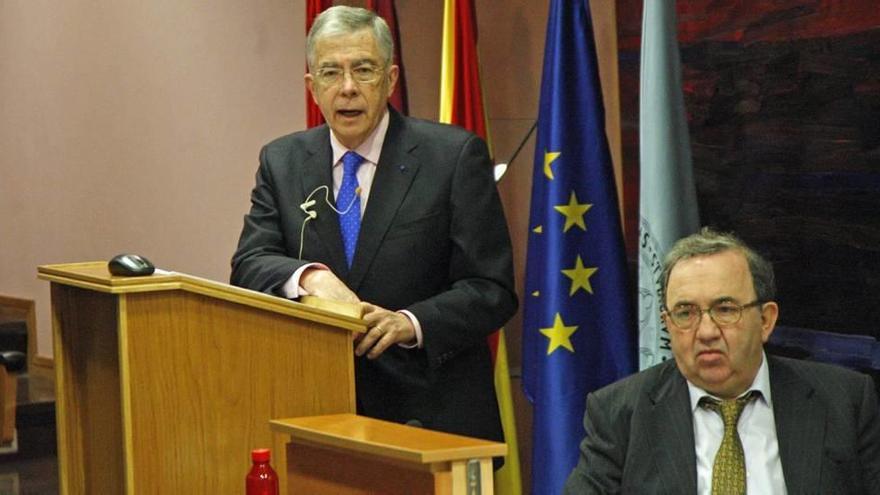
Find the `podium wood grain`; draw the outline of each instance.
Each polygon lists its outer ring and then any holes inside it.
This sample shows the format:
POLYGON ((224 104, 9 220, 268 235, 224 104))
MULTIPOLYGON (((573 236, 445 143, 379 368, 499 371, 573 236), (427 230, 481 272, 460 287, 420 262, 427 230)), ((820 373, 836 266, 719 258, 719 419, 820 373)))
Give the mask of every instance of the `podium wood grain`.
POLYGON ((366 495, 370 494, 397 495, 443 494, 456 495, 493 493, 492 457, 506 455, 506 444, 423 429, 350 414, 334 414, 319 416, 281 419, 272 421, 272 429, 290 435, 287 451, 288 494, 333 495, 366 495), (479 464, 479 483, 469 487, 467 471, 469 461, 479 464))
MULTIPOLYGON (((250 464, 249 451, 257 447, 272 447, 274 463, 285 463, 284 438, 271 433, 268 422, 272 418, 355 411, 355 403, 351 332, 365 329, 360 320, 239 288, 181 274, 159 274, 147 277, 127 278, 109 276, 104 262, 40 266, 40 277, 51 281, 55 348, 59 464, 61 493, 75 494, 114 493, 240 493, 250 464)), ((286 474, 280 473, 282 486, 286 485, 286 474)))

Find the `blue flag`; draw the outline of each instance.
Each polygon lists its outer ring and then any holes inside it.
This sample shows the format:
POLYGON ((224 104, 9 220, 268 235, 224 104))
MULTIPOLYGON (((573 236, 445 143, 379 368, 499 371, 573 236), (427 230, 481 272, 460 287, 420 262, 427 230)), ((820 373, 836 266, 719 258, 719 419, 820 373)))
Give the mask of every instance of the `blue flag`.
POLYGON ((559 494, 578 457, 578 446, 585 434, 582 421, 587 393, 636 371, 635 321, 632 317, 630 298, 636 299, 628 289, 625 254, 613 170, 604 128, 604 114, 592 28, 587 0, 552 0, 547 29, 534 168, 527 259, 523 332, 523 377, 526 394, 533 405, 533 441, 532 494, 559 494))

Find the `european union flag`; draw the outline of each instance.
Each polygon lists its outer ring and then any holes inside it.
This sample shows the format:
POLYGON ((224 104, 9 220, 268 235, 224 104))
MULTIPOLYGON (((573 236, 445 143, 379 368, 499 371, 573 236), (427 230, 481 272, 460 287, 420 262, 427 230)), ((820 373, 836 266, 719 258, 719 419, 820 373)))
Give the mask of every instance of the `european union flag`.
POLYGON ((523 331, 523 376, 526 393, 534 407, 532 493, 558 495, 578 457, 578 445, 584 434, 582 421, 587 393, 636 371, 635 326, 631 313, 623 242, 614 177, 604 126, 604 112, 588 0, 552 0, 548 22, 539 113, 528 244, 523 331))

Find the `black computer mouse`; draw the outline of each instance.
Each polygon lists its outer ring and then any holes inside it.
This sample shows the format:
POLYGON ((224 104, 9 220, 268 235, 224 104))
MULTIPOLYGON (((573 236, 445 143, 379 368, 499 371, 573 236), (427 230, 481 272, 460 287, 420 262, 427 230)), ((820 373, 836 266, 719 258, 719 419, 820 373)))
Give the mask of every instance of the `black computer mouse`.
POLYGON ((119 254, 111 259, 108 263, 108 267, 111 274, 118 276, 140 276, 151 275, 155 270, 154 265, 148 260, 140 255, 132 254, 119 254))

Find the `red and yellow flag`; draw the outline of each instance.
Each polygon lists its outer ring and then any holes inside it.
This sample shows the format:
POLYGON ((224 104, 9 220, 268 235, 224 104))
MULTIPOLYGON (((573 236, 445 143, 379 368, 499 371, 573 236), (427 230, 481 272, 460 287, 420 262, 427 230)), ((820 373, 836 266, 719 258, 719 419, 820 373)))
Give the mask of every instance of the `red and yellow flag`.
MULTIPOLYGON (((315 18, 322 12, 333 5, 333 0, 306 0, 306 33, 307 35, 313 24, 315 18)), ((306 113, 307 127, 311 128, 322 124, 324 120, 319 108, 315 103, 308 89, 306 89, 306 113)), ((308 67, 305 68, 308 72, 308 67)))
POLYGON ((443 27, 440 102, 440 121, 461 126, 477 134, 489 143, 487 121, 483 103, 477 48, 477 31, 475 11, 472 0, 445 0, 443 27))
MULTIPOLYGON (((480 79, 477 45, 477 25, 473 0, 445 0, 443 30, 439 121, 458 125, 482 137, 492 150, 480 79)), ((502 328, 488 338, 493 357, 496 391, 508 453, 503 468, 495 473, 495 493, 502 495, 520 495, 522 491, 517 436, 504 333, 502 328)))
POLYGON ((405 73, 401 52, 401 46, 395 5, 393 0, 367 0, 366 8, 374 11, 385 20, 391 32, 394 45, 393 63, 399 67, 399 73, 395 91, 390 98, 390 104, 403 115, 408 115, 408 104, 405 73))

